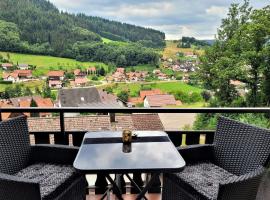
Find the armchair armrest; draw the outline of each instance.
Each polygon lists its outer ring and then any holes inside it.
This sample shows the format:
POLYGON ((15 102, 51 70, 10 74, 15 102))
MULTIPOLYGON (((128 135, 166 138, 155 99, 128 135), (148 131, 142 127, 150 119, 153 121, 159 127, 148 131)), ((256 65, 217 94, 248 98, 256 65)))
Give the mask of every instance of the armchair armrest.
POLYGON ((213 150, 214 145, 207 144, 205 145, 190 145, 186 147, 183 147, 177 148, 179 152, 186 162, 188 164, 190 164, 204 161, 208 161, 214 163, 215 159, 214 154, 214 148, 213 150))
POLYGON ((266 172, 266 168, 265 168, 261 166, 259 167, 253 171, 237 177, 231 178, 219 184, 219 195, 220 199, 222 199, 229 194, 229 199, 256 199, 256 197, 257 191, 263 176, 264 176, 266 172))
POLYGON ((78 152, 79 148, 75 147, 68 146, 64 145, 34 145, 32 146, 31 147, 31 163, 41 162, 54 163, 60 164, 73 165, 73 163, 78 152))
POLYGON ((36 200, 41 199, 39 184, 35 182, 22 178, 6 174, 0 173, 0 199, 11 200, 36 200))

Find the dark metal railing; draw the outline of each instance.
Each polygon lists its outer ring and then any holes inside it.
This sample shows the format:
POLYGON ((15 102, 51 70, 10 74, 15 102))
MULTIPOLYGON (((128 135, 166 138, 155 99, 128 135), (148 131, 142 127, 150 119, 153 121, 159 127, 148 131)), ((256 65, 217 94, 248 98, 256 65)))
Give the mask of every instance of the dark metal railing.
MULTIPOLYGON (((263 107, 255 108, 250 107, 248 108, 35 108, 0 108, 0 121, 2 121, 1 114, 2 113, 58 113, 60 122, 60 131, 50 131, 30 132, 30 135, 34 135, 35 139, 35 143, 41 143, 46 144, 50 143, 50 135, 54 135, 55 144, 62 144, 69 145, 69 136, 72 135, 73 141, 73 146, 80 146, 84 135, 88 131, 67 131, 65 128, 65 113, 106 113, 110 114, 110 119, 113 123, 115 119, 115 113, 131 114, 134 113, 183 113, 228 113, 234 114, 239 113, 266 113, 270 114, 270 108, 261 108, 263 107)), ((205 139, 205 143, 209 144, 213 143, 215 130, 188 131, 174 130, 172 131, 166 131, 175 146, 179 146, 183 143, 183 139, 185 135, 185 145, 199 144, 201 136, 203 135, 205 139)), ((101 193, 105 191, 107 186, 105 177, 98 174, 95 189, 96 193, 101 193)), ((150 192, 159 192, 160 190, 161 182, 157 180, 150 192)), ((136 181, 141 188, 143 182, 140 174, 134 174, 133 177, 136 181)), ((138 192, 134 187, 130 190, 135 193, 138 192)), ((124 186, 123 179, 121 179, 122 182, 122 186, 124 186)))

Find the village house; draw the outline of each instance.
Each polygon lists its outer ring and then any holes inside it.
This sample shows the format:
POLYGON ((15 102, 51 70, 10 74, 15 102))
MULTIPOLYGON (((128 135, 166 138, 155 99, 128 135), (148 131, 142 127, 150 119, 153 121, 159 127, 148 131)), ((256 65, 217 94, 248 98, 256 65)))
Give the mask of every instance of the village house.
POLYGON ((173 106, 177 105, 177 103, 174 96, 172 95, 164 94, 160 94, 158 95, 154 95, 146 96, 144 99, 144 107, 148 108, 153 107, 158 107, 173 106))
POLYGON ((63 87, 63 85, 62 81, 58 80, 49 80, 48 83, 49 87, 52 88, 59 89, 63 87))
POLYGON ((4 70, 10 70, 15 66, 11 63, 2 63, 1 65, 4 70))
POLYGON ((163 73, 159 73, 157 76, 158 79, 161 80, 168 80, 169 79, 167 75, 163 73))
POLYGON ((141 72, 132 72, 126 73, 127 79, 127 80, 131 82, 144 81, 147 76, 148 76, 148 72, 143 71, 141 72))
POLYGON ((182 78, 182 81, 185 83, 189 83, 190 79, 189 80, 189 75, 188 74, 184 74, 182 78))
POLYGON ((3 80, 3 81, 10 82, 14 83, 19 82, 19 78, 17 73, 11 72, 12 73, 3 72, 2 76, 3 80))
POLYGON ((113 80, 116 82, 122 82, 126 81, 126 77, 124 73, 116 72, 112 75, 113 80))
POLYGON ((85 78, 87 75, 87 73, 83 71, 82 71, 79 69, 75 69, 73 73, 74 73, 75 78, 85 78))
POLYGON ((47 75, 48 77, 48 84, 50 88, 52 88, 59 89, 63 87, 63 83, 62 82, 64 79, 64 71, 49 71, 47 75))
POLYGON ((192 59, 196 59, 199 57, 197 55, 192 52, 184 52, 184 56, 187 57, 194 58, 192 59))
POLYGON ((248 92, 248 90, 245 83, 238 80, 230 80, 230 84, 233 85, 239 94, 241 96, 245 96, 248 92))
POLYGON ((26 81, 32 78, 32 70, 15 70, 14 73, 17 73, 20 81, 26 81))
POLYGON ((87 69, 87 74, 89 75, 93 75, 97 73, 96 67, 91 67, 87 69))
POLYGON ((128 105, 129 107, 133 107, 144 102, 144 98, 147 96, 156 95, 163 94, 163 92, 162 91, 158 89, 153 89, 155 90, 141 90, 140 92, 140 96, 138 97, 130 97, 128 100, 128 105))
POLYGON ((70 85, 73 87, 83 87, 87 85, 89 81, 88 80, 87 78, 83 78, 77 77, 79 78, 76 77, 74 81, 70 81, 70 85))
POLYGON ((16 67, 18 67, 18 69, 25 70, 29 69, 29 65, 27 64, 20 64, 16 67))
POLYGON ((47 75, 49 80, 54 80, 63 81, 64 79, 64 71, 58 70, 60 71, 49 71, 47 75))
POLYGON ((125 68, 118 68, 117 67, 116 72, 123 74, 125 73, 125 68))
MULTIPOLYGON (((92 88, 81 88, 63 89, 59 90, 58 101, 58 106, 61 107, 85 107, 106 108, 117 108, 122 107, 124 106, 123 102, 118 99, 115 95, 107 93, 106 91, 100 90, 94 87, 90 87, 92 88)), ((66 113, 65 116, 76 116, 79 114, 77 113, 66 113)))
POLYGON ((15 70, 15 71, 10 73, 4 72, 3 73, 2 77, 4 81, 6 81, 14 83, 18 82, 27 81, 32 78, 32 71, 30 70, 15 70))

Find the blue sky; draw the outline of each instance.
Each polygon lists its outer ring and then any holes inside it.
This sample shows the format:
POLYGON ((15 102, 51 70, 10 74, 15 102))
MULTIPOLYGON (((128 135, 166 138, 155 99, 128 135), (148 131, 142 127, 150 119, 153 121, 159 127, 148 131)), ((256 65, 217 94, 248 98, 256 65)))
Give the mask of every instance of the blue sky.
MULTIPOLYGON (((61 10, 73 13, 84 13, 93 16, 98 16, 113 20, 129 23, 160 30, 166 33, 166 39, 178 39, 184 36, 192 36, 201 39, 213 39, 221 22, 221 19, 225 17, 231 3, 244 2, 240 0, 73 0, 75 1, 67 0, 49 0, 53 3, 61 10)), ((251 5, 255 8, 261 8, 267 5, 270 5, 270 0, 251 0, 251 5)))

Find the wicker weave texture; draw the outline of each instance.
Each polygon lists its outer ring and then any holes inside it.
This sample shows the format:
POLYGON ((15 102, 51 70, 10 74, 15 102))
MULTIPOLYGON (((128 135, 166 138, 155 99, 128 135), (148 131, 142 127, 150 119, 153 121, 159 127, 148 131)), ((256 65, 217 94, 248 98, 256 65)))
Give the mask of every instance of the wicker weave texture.
POLYGON ((214 141, 215 147, 214 145, 215 157, 218 165, 223 167, 226 170, 234 174, 239 175, 247 173, 254 170, 260 166, 265 166, 268 158, 270 154, 270 131, 268 130, 249 125, 223 117, 220 117, 215 135, 214 141))
POLYGON ((13 174, 22 169, 26 166, 29 160, 30 150, 30 145, 28 129, 26 118, 25 116, 7 120, 9 121, 4 121, 0 123, 0 160, 1 158, 0 167, 0 173, 13 174))
MULTIPOLYGON (((266 171, 264 167, 268 165, 270 152, 270 131, 268 130, 249 125, 226 118, 220 117, 218 124, 213 146, 202 145, 201 147, 196 146, 183 149, 183 154, 187 164, 193 164, 195 160, 194 158, 200 158, 202 154, 207 154, 207 148, 211 156, 213 152, 213 162, 224 169, 238 176, 237 178, 221 183, 217 200, 251 200, 256 199, 257 190, 262 178, 266 171), (192 156, 188 155, 193 152, 192 156)), ((198 196, 197 191, 187 190, 188 186, 175 175, 173 174, 165 174, 164 179, 163 200, 192 199, 203 199, 207 198, 198 196)), ((207 161, 211 160, 212 156, 207 159, 207 161)), ((264 196, 262 193, 260 196, 264 196)), ((199 161, 202 162, 201 158, 199 161)))

